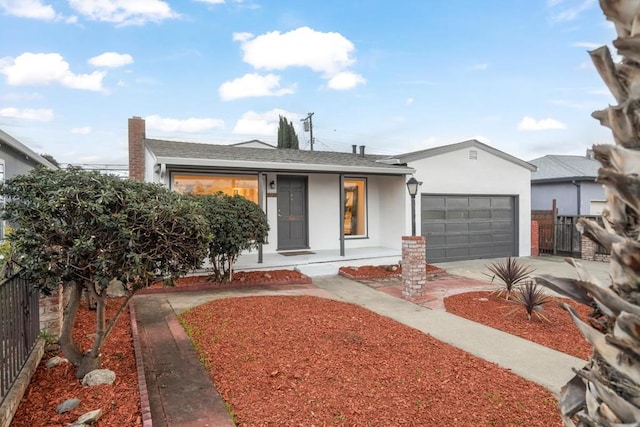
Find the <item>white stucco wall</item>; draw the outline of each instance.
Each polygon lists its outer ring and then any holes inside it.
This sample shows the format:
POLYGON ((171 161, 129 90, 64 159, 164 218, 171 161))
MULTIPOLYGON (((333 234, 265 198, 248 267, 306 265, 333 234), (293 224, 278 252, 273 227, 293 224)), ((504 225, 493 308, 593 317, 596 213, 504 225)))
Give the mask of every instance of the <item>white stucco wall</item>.
MULTIPOLYGON (((530 181, 531 171, 523 167, 477 147, 472 147, 446 153, 431 157, 409 162, 408 166, 416 169, 415 178, 423 183, 416 198, 416 234, 420 235, 420 211, 420 194, 451 194, 502 195, 517 196, 518 222, 518 256, 529 256, 531 252, 531 237, 530 233, 531 213, 531 196, 530 181), (477 159, 473 160, 469 158, 469 150, 477 151, 477 159)), ((410 235, 411 229, 410 199, 407 194, 406 199, 406 232, 410 235)))

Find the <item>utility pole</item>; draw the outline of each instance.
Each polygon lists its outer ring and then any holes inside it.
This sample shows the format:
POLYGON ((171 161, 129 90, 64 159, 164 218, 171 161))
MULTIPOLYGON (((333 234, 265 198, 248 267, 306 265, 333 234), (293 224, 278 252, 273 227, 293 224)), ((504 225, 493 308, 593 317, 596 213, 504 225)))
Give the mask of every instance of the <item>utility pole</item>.
POLYGON ((304 124, 304 130, 305 132, 309 131, 310 133, 310 151, 313 151, 314 140, 313 135, 313 130, 312 117, 315 113, 311 112, 303 119, 300 120, 305 123, 304 124))

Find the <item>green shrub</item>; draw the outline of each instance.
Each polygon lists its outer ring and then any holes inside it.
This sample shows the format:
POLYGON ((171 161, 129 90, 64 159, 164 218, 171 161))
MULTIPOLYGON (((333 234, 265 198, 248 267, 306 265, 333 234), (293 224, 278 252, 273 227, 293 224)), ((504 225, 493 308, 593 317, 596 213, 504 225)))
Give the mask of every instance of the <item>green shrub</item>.
POLYGON ((215 281, 232 281, 232 268, 241 252, 256 248, 267 241, 269 227, 266 215, 258 205, 251 201, 238 195, 230 196, 220 192, 214 195, 203 195, 193 196, 202 207, 205 217, 208 222, 213 239, 209 245, 209 257, 215 281))

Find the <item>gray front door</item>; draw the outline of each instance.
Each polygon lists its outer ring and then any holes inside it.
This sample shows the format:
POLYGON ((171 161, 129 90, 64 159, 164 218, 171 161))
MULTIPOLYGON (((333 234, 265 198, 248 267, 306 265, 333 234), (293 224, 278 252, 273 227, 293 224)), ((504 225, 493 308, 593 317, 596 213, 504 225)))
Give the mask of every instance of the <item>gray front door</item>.
POLYGON ((279 175, 277 178, 278 242, 278 250, 303 249, 308 248, 307 207, 307 178, 298 176, 283 176, 279 175))
POLYGON ((517 239, 516 235, 517 223, 515 198, 510 196, 438 195, 421 195, 421 230, 426 239, 427 263, 472 259, 504 257, 517 255, 516 247, 517 239))

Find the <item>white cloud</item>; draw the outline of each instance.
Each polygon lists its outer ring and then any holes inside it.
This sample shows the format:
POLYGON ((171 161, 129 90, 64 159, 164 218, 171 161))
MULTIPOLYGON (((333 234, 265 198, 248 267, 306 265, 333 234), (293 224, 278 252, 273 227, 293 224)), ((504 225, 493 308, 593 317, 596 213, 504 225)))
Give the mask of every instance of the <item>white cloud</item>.
POLYGON ((209 118, 192 118, 184 119, 164 118, 157 115, 153 115, 145 117, 146 124, 149 129, 158 130, 166 132, 185 132, 189 133, 200 132, 224 127, 224 121, 219 119, 209 118))
POLYGON ((15 59, 9 58, 0 62, 0 72, 6 75, 8 84, 14 86, 22 86, 29 85, 36 86, 57 83, 69 88, 96 91, 102 91, 102 81, 107 72, 95 71, 90 74, 75 74, 69 70, 69 65, 60 54, 54 53, 50 53, 36 54, 27 52, 22 54, 15 59))
POLYGON ((601 43, 585 42, 577 42, 570 45, 573 47, 581 48, 585 48, 591 50, 598 48, 603 45, 601 43))
MULTIPOLYGON (((562 8, 562 10, 554 10, 550 19, 552 23, 570 22, 576 19, 584 12, 590 9, 596 4, 596 0, 583 0, 577 3, 574 0, 571 5, 562 8)), ((566 2, 560 1, 550 1, 548 4, 549 8, 554 9, 558 8, 558 6, 562 5, 566 2)))
POLYGON ((529 116, 525 116, 519 123, 517 127, 518 131, 531 131, 552 130, 565 129, 566 125, 561 122, 554 119, 549 118, 537 120, 529 116))
POLYGON ((23 18, 46 20, 50 21, 56 19, 56 13, 54 9, 51 5, 43 4, 41 0, 0 0, 0 6, 6 14, 23 18))
POLYGON ((354 50, 354 44, 339 33, 333 32, 319 32, 307 27, 301 27, 283 34, 276 30, 256 37, 242 40, 243 60, 257 69, 280 70, 290 67, 307 67, 317 72, 321 72, 330 77, 352 65, 356 61, 350 56, 354 50))
POLYGON ((133 63, 133 59, 131 55, 127 54, 122 54, 114 52, 106 52, 102 54, 91 58, 88 61, 89 64, 95 67, 99 67, 114 68, 123 66, 129 64, 133 63))
POLYGON ((8 107, 0 109, 0 116, 5 117, 20 119, 39 121, 47 122, 53 120, 53 111, 50 109, 28 109, 30 108, 20 109, 12 107, 8 107))
POLYGON ((414 102, 414 98, 412 97, 408 97, 405 102, 407 106, 408 105, 412 105, 414 102))
POLYGON ((71 133, 74 134, 86 135, 91 133, 92 129, 90 126, 86 126, 84 127, 76 127, 71 129, 71 133))
POLYGON ((159 0, 97 0, 92 1, 82 0, 68 0, 69 4, 74 10, 88 19, 96 21, 112 22, 121 25, 142 25, 148 22, 160 22, 166 19, 176 18, 179 16, 165 1, 159 0))
POLYGON ((225 2, 225 0, 196 0, 194 1, 210 4, 224 4, 225 2))
POLYGON ((295 85, 283 88, 280 87, 280 77, 274 74, 270 74, 263 76, 256 73, 246 74, 242 77, 223 83, 219 89, 219 96, 223 101, 227 101, 242 98, 264 96, 280 96, 295 93, 295 85))
POLYGON ((34 92, 35 93, 8 93, 0 96, 0 100, 13 102, 18 101, 22 102, 25 101, 30 101, 39 100, 43 99, 42 95, 34 92))
POLYGON ((481 64, 475 64, 468 69, 471 71, 480 71, 485 70, 488 68, 488 64, 484 63, 479 63, 481 64))
POLYGON ((351 89, 359 84, 363 84, 367 82, 361 75, 357 74, 347 71, 343 71, 333 76, 329 81, 327 85, 330 89, 341 90, 351 89))
POLYGON ((247 32, 239 32, 237 33, 233 33, 233 41, 238 41, 243 42, 248 40, 254 37, 253 33, 247 32))
POLYGON ((263 113, 259 113, 252 111, 247 112, 237 121, 232 133, 236 134, 268 136, 277 136, 277 131, 279 123, 279 116, 281 115, 285 117, 290 121, 295 121, 299 118, 299 114, 280 109, 274 109, 263 113))

